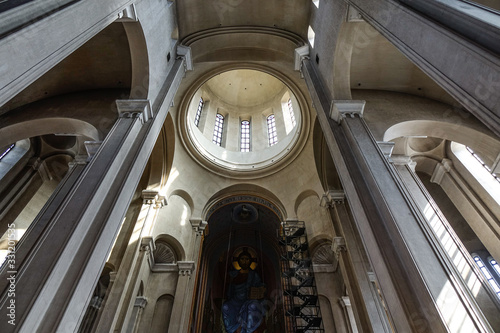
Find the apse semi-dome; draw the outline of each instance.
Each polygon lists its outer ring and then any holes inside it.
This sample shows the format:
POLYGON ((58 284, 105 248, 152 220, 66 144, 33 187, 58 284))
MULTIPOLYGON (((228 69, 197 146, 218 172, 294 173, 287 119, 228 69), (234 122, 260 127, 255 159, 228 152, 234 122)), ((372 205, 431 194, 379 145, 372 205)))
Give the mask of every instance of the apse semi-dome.
POLYGON ((184 141, 192 156, 196 158, 205 166, 216 172, 231 173, 236 176, 250 176, 257 172, 261 175, 263 170, 270 171, 276 170, 285 165, 304 133, 304 118, 301 111, 301 101, 290 87, 274 75, 256 69, 235 69, 222 72, 212 76, 193 89, 184 108, 182 123, 186 133, 184 141))

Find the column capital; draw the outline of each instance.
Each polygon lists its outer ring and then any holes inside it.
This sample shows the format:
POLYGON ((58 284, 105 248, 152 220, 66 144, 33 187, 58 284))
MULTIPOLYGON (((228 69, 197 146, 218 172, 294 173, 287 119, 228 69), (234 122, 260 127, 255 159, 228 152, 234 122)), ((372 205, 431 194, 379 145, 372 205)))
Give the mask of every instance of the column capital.
POLYGON ((295 71, 300 71, 303 58, 304 59, 309 58, 309 56, 310 50, 308 45, 307 44, 302 46, 295 49, 294 54, 295 62, 294 67, 295 71))
POLYGON ((116 21, 117 22, 137 22, 139 21, 136 10, 135 6, 133 3, 128 6, 124 8, 121 12, 118 13, 118 17, 116 21))
POLYGON ((187 46, 183 45, 177 45, 177 58, 181 58, 185 61, 183 63, 185 71, 188 71, 193 70, 193 62, 191 52, 191 48, 187 46))
POLYGON ((342 119, 348 116, 352 118, 356 115, 362 118, 366 102, 362 100, 333 100, 330 107, 330 115, 329 113, 330 118, 334 120, 338 123, 340 123, 342 119))
POLYGON ((343 297, 339 298, 339 301, 342 306, 342 307, 346 308, 344 307, 349 307, 351 306, 351 302, 349 297, 347 296, 341 296, 343 297))
POLYGON ((194 270, 195 269, 195 265, 194 261, 178 261, 177 263, 179 271, 179 275, 186 276, 190 276, 194 270))
POLYGON ((399 154, 395 154, 391 155, 391 160, 394 165, 405 165, 409 167, 413 172, 415 172, 416 162, 412 160, 410 156, 399 154))
POLYGON ((343 190, 328 190, 322 197, 320 202, 320 206, 323 207, 331 207, 338 204, 344 204, 345 194, 343 190))
POLYGON ((433 183, 441 184, 441 182, 445 174, 449 172, 452 168, 453 162, 449 159, 444 158, 441 162, 437 164, 434 170, 430 180, 433 183))
POLYGON ((342 251, 346 251, 346 246, 345 239, 342 237, 334 237, 332 241, 332 243, 331 248, 334 253, 336 259, 339 260, 341 250, 342 251))
POLYGON ((80 154, 74 157, 73 161, 69 162, 68 165, 71 168, 77 165, 86 165, 87 163, 88 155, 80 154))
POLYGON ((119 117, 122 118, 130 118, 139 117, 142 123, 148 122, 148 120, 153 118, 153 114, 150 101, 147 99, 129 99, 127 100, 116 100, 116 104, 118 109, 119 117))
POLYGON ((395 144, 394 142, 381 141, 377 141, 377 143, 383 154, 387 159, 390 159, 394 148, 395 144))
POLYGON ((159 191, 153 190, 147 190, 147 189, 142 191, 143 204, 146 205, 154 205, 154 208, 161 208, 166 205, 167 205, 167 201, 165 196, 161 195, 159 195, 159 191))
POLYGON ((190 219, 190 222, 194 231, 198 234, 197 235, 201 236, 206 228, 206 227, 208 224, 208 222, 201 219, 190 219))
POLYGON ((146 307, 147 303, 147 298, 143 296, 137 296, 135 300, 134 307, 138 307, 144 309, 146 307))
POLYGON ((155 244, 153 238, 149 236, 146 236, 142 238, 141 241, 140 251, 145 251, 149 253, 152 253, 155 249, 155 244))
POLYGON ((84 141, 84 145, 88 156, 87 161, 87 162, 91 160, 97 152, 101 146, 102 145, 102 141, 84 141))

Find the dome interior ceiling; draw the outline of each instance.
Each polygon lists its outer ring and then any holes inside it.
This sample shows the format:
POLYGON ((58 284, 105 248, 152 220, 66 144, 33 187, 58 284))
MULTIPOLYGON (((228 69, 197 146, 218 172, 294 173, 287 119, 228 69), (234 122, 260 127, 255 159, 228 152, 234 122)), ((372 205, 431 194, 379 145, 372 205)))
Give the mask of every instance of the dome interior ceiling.
POLYGON ((275 97, 277 95, 284 92, 285 85, 281 81, 270 75, 259 71, 251 70, 233 70, 216 75, 205 83, 211 91, 225 102, 233 106, 248 107, 256 106, 275 97))

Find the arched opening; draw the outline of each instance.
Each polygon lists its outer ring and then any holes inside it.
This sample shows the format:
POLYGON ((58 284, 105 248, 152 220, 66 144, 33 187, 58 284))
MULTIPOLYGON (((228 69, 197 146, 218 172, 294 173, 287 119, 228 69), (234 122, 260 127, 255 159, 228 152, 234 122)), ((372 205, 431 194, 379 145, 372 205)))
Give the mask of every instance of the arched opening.
POLYGON ((256 318, 252 329, 266 329, 271 332, 281 332, 285 331, 280 276, 279 248, 277 234, 280 227, 280 219, 273 204, 261 198, 243 195, 228 198, 214 205, 208 218, 208 225, 201 255, 196 298, 195 312, 196 316, 192 324, 193 331, 214 332, 233 331, 239 327, 246 316, 256 318), (236 318, 244 312, 243 318, 236 318))

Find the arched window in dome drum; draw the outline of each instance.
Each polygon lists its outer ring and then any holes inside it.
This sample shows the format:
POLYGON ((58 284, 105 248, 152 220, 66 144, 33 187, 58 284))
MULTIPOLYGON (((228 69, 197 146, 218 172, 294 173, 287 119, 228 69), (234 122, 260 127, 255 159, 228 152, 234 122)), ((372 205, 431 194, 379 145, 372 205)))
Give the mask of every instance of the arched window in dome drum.
POLYGON ((278 142, 276 126, 275 116, 276 115, 272 114, 267 117, 267 122, 268 136, 269 146, 273 146, 274 145, 278 142))
POLYGON ((241 123, 241 127, 240 146, 240 151, 243 152, 249 152, 250 150, 250 121, 244 119, 241 123))
POLYGON ((224 116, 217 112, 216 116, 214 129, 212 141, 215 145, 221 146, 223 130, 224 118, 224 116))
POLYGON ((201 115, 203 109, 204 101, 202 97, 200 97, 200 99, 196 113, 194 122, 196 126, 199 126, 201 115))

